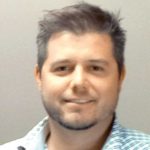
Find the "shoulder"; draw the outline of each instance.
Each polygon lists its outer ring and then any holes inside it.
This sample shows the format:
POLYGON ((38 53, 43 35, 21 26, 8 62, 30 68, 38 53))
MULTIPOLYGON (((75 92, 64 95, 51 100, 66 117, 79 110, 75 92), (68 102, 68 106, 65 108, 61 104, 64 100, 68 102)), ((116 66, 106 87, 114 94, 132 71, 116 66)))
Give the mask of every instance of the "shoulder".
POLYGON ((18 139, 4 144, 2 145, 0 145, 0 150, 18 150, 18 147, 23 143, 23 139, 18 139))
POLYGON ((123 147, 127 149, 131 147, 139 149, 140 148, 147 148, 144 150, 150 150, 150 135, 144 133, 140 131, 135 130, 122 127, 120 131, 120 135, 122 140, 121 140, 123 147))
POLYGON ((22 138, 12 141, 2 145, 0 145, 0 150, 24 150, 24 148, 29 149, 42 149, 40 148, 36 148, 42 145, 40 144, 44 141, 43 139, 47 136, 44 134, 48 134, 49 130, 48 125, 48 117, 46 117, 41 121, 38 124, 22 138))
POLYGON ((114 149, 119 150, 130 150, 128 149, 137 150, 150 150, 150 135, 149 135, 137 130, 126 128, 121 125, 120 124, 117 119, 115 119, 113 125, 112 130, 108 139, 107 140, 105 145, 104 146, 104 150, 110 149, 110 150, 114 149))

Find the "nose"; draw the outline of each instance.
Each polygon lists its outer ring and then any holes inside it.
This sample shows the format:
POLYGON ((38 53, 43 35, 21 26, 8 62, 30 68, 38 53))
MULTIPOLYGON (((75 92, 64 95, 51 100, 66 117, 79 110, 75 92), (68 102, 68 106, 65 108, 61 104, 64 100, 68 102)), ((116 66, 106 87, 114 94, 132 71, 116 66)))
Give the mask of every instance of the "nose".
POLYGON ((71 83, 71 87, 74 92, 79 94, 80 92, 80 94, 85 93, 86 93, 88 89, 88 85, 87 76, 84 70, 81 66, 77 66, 74 70, 72 74, 72 77, 70 85, 71 83))

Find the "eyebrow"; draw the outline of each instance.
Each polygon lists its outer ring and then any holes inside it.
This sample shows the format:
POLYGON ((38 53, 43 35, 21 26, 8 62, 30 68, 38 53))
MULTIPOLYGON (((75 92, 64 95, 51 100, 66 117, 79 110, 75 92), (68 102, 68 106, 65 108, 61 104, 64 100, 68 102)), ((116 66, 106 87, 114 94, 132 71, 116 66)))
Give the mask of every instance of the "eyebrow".
POLYGON ((103 59, 91 59, 87 61, 90 63, 96 63, 105 65, 109 65, 108 61, 103 59))
MULTIPOLYGON (((88 59, 90 60, 86 60, 85 62, 90 63, 94 63, 94 64, 98 63, 99 64, 108 65, 109 64, 107 60, 101 59, 88 59)), ((50 65, 53 66, 60 64, 74 63, 76 61, 74 61, 67 59, 61 59, 63 60, 58 60, 51 63, 50 65)))
POLYGON ((61 59, 63 60, 58 60, 51 63, 50 66, 57 66, 59 64, 66 64, 71 62, 73 62, 68 59, 61 59))

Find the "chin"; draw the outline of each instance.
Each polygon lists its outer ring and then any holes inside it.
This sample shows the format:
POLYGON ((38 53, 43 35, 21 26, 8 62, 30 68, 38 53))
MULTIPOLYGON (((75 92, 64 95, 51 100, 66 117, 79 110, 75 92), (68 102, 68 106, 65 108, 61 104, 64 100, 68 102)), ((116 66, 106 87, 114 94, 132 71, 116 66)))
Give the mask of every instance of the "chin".
POLYGON ((92 121, 88 122, 90 121, 84 121, 86 122, 80 121, 81 122, 77 121, 66 121, 62 119, 58 120, 54 120, 56 121, 63 127, 70 130, 86 130, 96 125, 97 123, 96 121, 92 121))
POLYGON ((66 114, 66 115, 59 114, 55 112, 54 114, 54 112, 49 114, 50 118, 52 118, 52 120, 56 122, 63 127, 70 130, 86 130, 96 125, 97 124, 97 120, 92 117, 89 117, 85 116, 87 117, 81 116, 83 115, 79 113, 79 114, 74 113, 70 114, 66 114), (89 118, 92 118, 90 121, 89 118))

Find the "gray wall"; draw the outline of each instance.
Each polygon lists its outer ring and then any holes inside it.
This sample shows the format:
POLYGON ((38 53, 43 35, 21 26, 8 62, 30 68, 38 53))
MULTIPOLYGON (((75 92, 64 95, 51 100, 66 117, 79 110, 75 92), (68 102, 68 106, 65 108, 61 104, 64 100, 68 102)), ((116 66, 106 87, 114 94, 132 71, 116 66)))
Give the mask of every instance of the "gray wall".
MULTIPOLYGON (((35 39, 37 32, 37 22, 42 15, 44 10, 58 8, 77 2, 76 0, 64 0, 66 1, 58 0, 0 0, 0 144, 21 137, 39 121, 46 115, 41 103, 40 96, 33 77, 33 68, 36 61, 36 48, 35 39)), ((118 116, 122 124, 128 127, 137 129, 145 132, 150 133, 150 90, 150 17, 150 0, 93 0, 84 0, 91 3, 100 5, 102 7, 115 12, 120 9, 121 11, 121 15, 124 19, 122 25, 127 31, 126 61, 127 75, 120 98, 120 102, 118 108, 118 116)))

